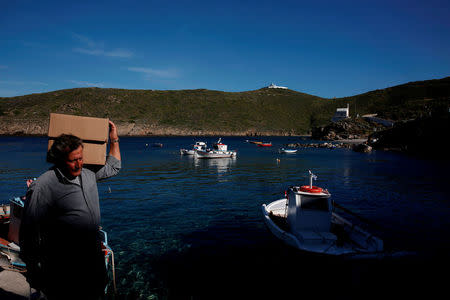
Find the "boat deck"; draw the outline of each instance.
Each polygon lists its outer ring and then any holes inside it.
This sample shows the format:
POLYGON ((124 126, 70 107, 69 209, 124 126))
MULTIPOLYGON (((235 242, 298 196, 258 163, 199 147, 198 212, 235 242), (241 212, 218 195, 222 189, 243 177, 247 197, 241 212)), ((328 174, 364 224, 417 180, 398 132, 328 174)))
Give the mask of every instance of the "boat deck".
MULTIPOLYGON (((333 213, 332 218, 331 227, 329 232, 299 232, 301 237, 311 242, 316 239, 326 241, 330 241, 334 240, 333 244, 338 248, 335 249, 340 249, 344 252, 358 252, 365 251, 364 249, 371 251, 382 251, 382 241, 362 230, 337 214, 333 213)), ((274 202, 268 207, 269 217, 272 222, 281 230, 285 232, 290 232, 286 214, 286 199, 281 199, 274 202)))

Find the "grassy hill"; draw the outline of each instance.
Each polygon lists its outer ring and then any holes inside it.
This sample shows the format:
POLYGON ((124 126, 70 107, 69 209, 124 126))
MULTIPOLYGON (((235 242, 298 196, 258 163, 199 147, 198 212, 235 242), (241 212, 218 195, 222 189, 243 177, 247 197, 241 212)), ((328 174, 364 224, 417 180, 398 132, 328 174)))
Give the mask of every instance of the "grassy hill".
POLYGON ((98 117, 107 117, 116 122, 122 130, 122 134, 234 134, 238 135, 249 134, 267 134, 280 135, 309 133, 312 127, 327 124, 338 107, 345 107, 349 102, 351 114, 377 113, 384 117, 396 120, 412 118, 430 109, 443 109, 449 106, 450 92, 450 77, 442 79, 411 83, 350 97, 335 99, 326 99, 290 90, 265 88, 253 91, 241 92, 227 92, 207 90, 175 90, 171 91, 88 88, 67 89, 46 93, 4 98, 0 98, 0 134, 46 134, 50 112, 98 117))
POLYGON ((433 112, 444 111, 448 111, 450 100, 450 76, 442 79, 412 82, 384 89, 377 90, 355 96, 335 99, 343 105, 350 102, 350 110, 353 115, 360 114, 360 115, 372 113, 377 113, 379 117, 396 121, 401 120, 415 119, 433 112))

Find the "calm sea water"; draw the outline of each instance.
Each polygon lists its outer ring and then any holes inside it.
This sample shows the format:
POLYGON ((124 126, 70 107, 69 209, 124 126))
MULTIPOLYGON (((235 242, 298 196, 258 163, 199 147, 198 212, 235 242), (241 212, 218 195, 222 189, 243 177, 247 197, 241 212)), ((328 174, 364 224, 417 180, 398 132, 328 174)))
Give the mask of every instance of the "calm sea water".
MULTIPOLYGON (((180 156, 179 149, 189 147, 198 139, 212 144, 217 138, 165 137, 127 138, 121 138, 122 170, 118 176, 99 183, 103 228, 108 232, 109 242, 114 251, 117 282, 120 295, 129 299, 222 298, 238 298, 245 293, 256 296, 276 291, 279 296, 288 291, 331 293, 347 297, 359 295, 355 291, 384 293, 390 290, 402 294, 424 288, 430 293, 437 291, 444 281, 437 273, 449 265, 450 231, 449 162, 380 151, 364 154, 345 149, 301 149, 295 154, 288 155, 276 153, 279 148, 290 142, 310 142, 299 138, 275 137, 263 139, 273 143, 273 148, 261 148, 245 142, 245 137, 224 137, 223 142, 239 152, 236 159, 197 160, 190 156, 180 156), (262 221, 261 205, 281 198, 288 186, 308 183, 307 170, 311 170, 319 176, 315 184, 328 189, 336 202, 357 213, 371 222, 370 230, 384 239, 386 248, 391 255, 383 258, 359 260, 319 257, 301 253, 284 245, 270 234, 262 221), (164 143, 162 148, 151 147, 154 142, 164 143)), ((0 199, 5 204, 9 198, 25 194, 25 179, 38 176, 51 166, 45 162, 47 140, 43 138, 19 137, 0 137, 0 199)))

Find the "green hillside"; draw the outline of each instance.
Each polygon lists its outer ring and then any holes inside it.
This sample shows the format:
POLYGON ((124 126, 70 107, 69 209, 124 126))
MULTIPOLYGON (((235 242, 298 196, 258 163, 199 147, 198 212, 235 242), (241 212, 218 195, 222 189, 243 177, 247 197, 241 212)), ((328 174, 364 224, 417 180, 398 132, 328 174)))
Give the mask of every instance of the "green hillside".
POLYGON ((164 127, 181 128, 194 130, 237 132, 245 131, 262 132, 260 131, 303 133, 307 132, 310 127, 311 115, 321 107, 327 100, 290 90, 270 89, 263 89, 254 91, 234 93, 206 90, 190 90, 168 91, 109 89, 91 88, 80 88, 40 94, 35 94, 18 97, 0 99, 0 119, 26 119, 39 120, 48 118, 50 112, 100 117, 108 117, 116 122, 143 123, 164 127))
POLYGON ((152 126, 156 128, 168 128, 199 132, 290 134, 308 134, 312 127, 327 124, 338 107, 345 107, 349 102, 351 115, 373 113, 394 120, 415 118, 428 110, 448 108, 450 96, 450 77, 442 79, 410 83, 355 96, 336 99, 326 99, 290 90, 265 88, 253 91, 241 92, 226 92, 207 90, 175 90, 171 91, 108 89, 98 88, 82 88, 62 90, 46 93, 4 98, 0 98, 0 125, 3 129, 3 134, 18 132, 17 126, 22 122, 29 127, 35 124, 47 124, 50 112, 98 117, 107 117, 122 125, 130 124, 152 126), (15 130, 7 130, 11 124, 15 124, 15 130))
POLYGON ((350 111, 353 116, 357 114, 361 115, 375 113, 380 117, 396 121, 401 120, 415 119, 433 112, 442 111, 448 111, 450 100, 450 76, 442 79, 412 82, 384 89, 377 90, 355 96, 336 99, 343 108, 346 102, 350 104, 350 111))

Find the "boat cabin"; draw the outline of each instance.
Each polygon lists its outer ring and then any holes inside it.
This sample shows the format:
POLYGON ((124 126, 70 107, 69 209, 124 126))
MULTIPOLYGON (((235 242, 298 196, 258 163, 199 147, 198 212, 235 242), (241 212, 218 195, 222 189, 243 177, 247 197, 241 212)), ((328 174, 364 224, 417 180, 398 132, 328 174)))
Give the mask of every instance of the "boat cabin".
POLYGON ((306 189, 310 186, 304 186, 300 187, 291 187, 288 192, 288 205, 287 220, 292 232, 299 231, 329 232, 331 227, 331 221, 332 209, 330 195, 328 192, 316 187, 312 187, 311 189, 306 189))
POLYGON ((221 138, 219 138, 218 142, 214 144, 213 145, 213 149, 217 151, 227 151, 227 145, 226 145, 222 143, 221 142, 221 138))
POLYGON ((196 142, 193 148, 195 149, 193 150, 206 150, 206 143, 202 142, 196 142))
POLYGON ((223 151, 227 151, 227 145, 219 143, 218 144, 214 144, 213 148, 215 149, 213 150, 223 151))

